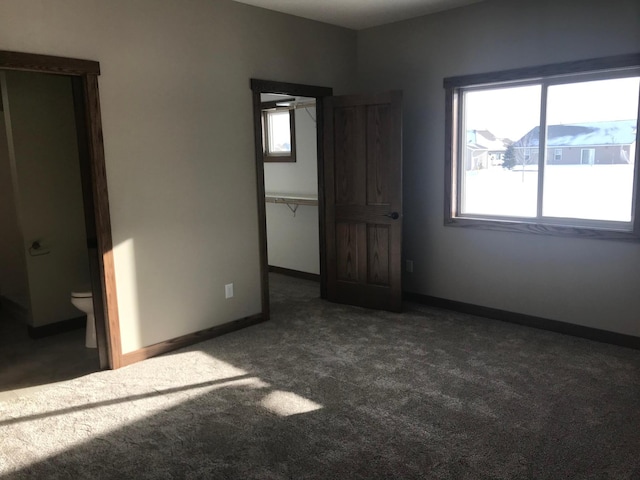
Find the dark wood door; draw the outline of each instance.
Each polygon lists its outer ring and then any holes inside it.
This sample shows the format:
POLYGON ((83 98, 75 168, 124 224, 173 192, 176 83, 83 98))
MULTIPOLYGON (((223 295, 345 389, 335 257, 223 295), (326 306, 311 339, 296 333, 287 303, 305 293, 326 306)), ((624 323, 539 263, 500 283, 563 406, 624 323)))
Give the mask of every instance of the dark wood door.
POLYGON ((325 98, 324 117, 324 157, 327 299, 331 301, 393 311, 401 311, 402 177, 402 161, 401 92, 389 92, 384 94, 331 97, 325 98))

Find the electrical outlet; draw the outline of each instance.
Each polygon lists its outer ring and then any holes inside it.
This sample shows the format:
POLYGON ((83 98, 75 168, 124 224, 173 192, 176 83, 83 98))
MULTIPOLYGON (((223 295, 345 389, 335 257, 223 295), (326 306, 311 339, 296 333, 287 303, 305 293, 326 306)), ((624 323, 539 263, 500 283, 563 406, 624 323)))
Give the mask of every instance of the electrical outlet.
POLYGON ((407 273, 413 273, 414 269, 413 260, 406 260, 405 263, 405 269, 407 273))
POLYGON ((233 283, 231 283, 225 285, 225 298, 228 299, 233 298, 234 294, 234 287, 233 283))

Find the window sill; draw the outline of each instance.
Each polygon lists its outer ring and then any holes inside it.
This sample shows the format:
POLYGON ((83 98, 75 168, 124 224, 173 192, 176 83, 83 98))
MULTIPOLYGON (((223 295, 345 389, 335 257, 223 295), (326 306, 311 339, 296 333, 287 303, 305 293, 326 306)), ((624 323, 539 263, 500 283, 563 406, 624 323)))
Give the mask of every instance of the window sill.
POLYGON ((294 155, 264 155, 263 157, 263 161, 267 163, 272 162, 295 163, 296 161, 296 156, 294 155))
POLYGON ((598 228, 586 226, 571 226, 522 220, 507 220, 485 219, 461 217, 450 217, 445 219, 444 226, 457 227, 474 229, 547 235, 563 237, 584 238, 607 240, 629 241, 636 242, 640 241, 640 229, 628 230, 618 230, 610 228, 598 228))

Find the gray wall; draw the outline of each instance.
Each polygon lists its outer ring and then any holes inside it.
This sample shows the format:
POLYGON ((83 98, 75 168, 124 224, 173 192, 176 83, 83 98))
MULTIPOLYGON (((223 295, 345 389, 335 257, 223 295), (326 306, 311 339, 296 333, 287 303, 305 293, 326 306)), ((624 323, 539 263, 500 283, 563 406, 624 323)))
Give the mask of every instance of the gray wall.
POLYGON ((404 91, 404 193, 405 209, 404 252, 406 258, 414 260, 414 273, 404 275, 404 289, 413 292, 634 335, 640 335, 640 294, 640 244, 461 229, 443 226, 445 109, 442 82, 445 77, 635 52, 640 49, 640 3, 635 0, 571 0, 535 1, 489 0, 472 6, 358 32, 358 72, 362 89, 369 91, 400 89, 404 91))
POLYGON ((119 313, 123 353, 261 312, 257 198, 250 77, 333 87, 337 93, 348 91, 355 74, 355 32, 224 0, 58 0, 46 1, 3 0, 0 4, 0 41, 1 49, 97 60, 101 63, 100 89, 107 175, 110 200, 119 313), (224 284, 234 282, 235 298, 225 301, 224 284))

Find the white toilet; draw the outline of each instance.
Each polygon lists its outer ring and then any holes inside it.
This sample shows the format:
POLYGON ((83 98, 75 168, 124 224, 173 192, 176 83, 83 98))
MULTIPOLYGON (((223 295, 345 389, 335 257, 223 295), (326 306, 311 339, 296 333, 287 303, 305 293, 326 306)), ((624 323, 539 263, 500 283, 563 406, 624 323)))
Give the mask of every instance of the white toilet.
POLYGON ((86 333, 85 342, 87 348, 97 348, 95 325, 95 319, 94 315, 92 293, 89 289, 85 291, 77 291, 71 293, 71 302, 75 307, 83 312, 87 315, 86 333))

